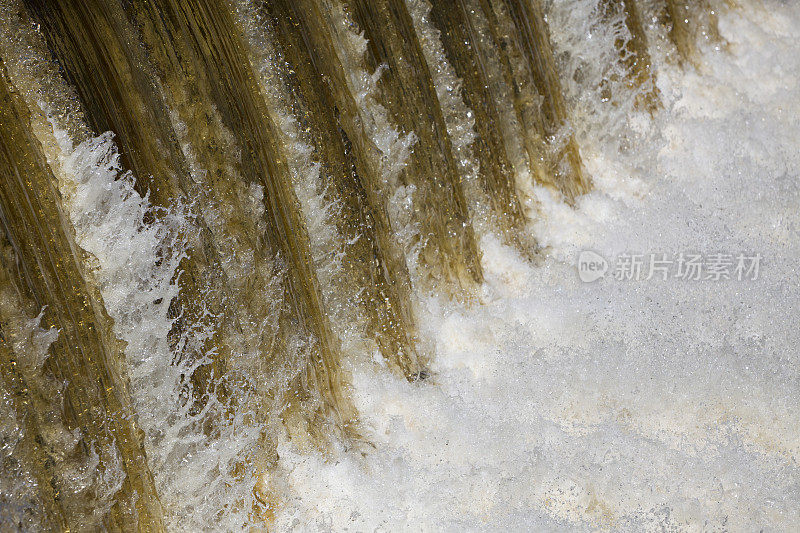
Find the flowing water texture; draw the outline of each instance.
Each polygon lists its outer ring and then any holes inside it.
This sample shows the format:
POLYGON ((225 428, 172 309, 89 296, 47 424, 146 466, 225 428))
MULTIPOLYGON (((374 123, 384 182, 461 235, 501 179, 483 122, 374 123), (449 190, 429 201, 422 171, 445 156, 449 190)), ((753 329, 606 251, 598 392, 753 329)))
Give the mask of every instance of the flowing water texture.
POLYGON ((800 522, 800 354, 798 268, 800 253, 800 5, 777 0, 0 0, 0 531, 793 531, 800 522), (689 257, 702 258, 704 271, 688 271, 689 257))

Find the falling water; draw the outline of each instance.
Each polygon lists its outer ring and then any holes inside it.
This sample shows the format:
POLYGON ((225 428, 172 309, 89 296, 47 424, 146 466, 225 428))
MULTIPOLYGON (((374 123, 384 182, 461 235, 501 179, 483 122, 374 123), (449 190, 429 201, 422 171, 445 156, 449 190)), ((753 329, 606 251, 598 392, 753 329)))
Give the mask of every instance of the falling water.
MULTIPOLYGON (((451 354, 479 375, 494 351, 511 350, 506 332, 489 341, 475 337, 485 321, 504 331, 497 301, 511 301, 520 273, 550 286, 565 283, 541 274, 573 258, 576 244, 591 247, 598 223, 590 215, 646 197, 642 183, 659 171, 683 79, 698 84, 737 53, 720 21, 777 27, 800 19, 776 1, 617 0, 0 0, 0 445, 0 530, 229 531, 279 529, 407 528, 418 529, 504 527, 631 529, 656 523, 618 511, 637 503, 611 501, 559 485, 557 460, 533 476, 550 487, 514 510, 491 511, 477 522, 444 519, 441 511, 410 511, 399 520, 387 503, 384 518, 368 518, 360 505, 341 506, 311 478, 359 480, 369 468, 398 468, 396 501, 415 498, 402 470, 403 454, 386 461, 391 446, 417 431, 405 417, 408 435, 390 428, 395 406, 426 405, 442 420, 441 440, 461 438, 432 395, 448 389, 451 354), (518 511, 525 521, 501 522, 518 511)), ((779 531, 798 513, 780 507, 764 523, 779 531)), ((580 334, 538 317, 537 329, 568 337, 580 334)), ((471 481, 469 490, 493 492, 503 483, 471 481)), ((798 452, 778 447, 794 475, 798 452)), ((703 529, 689 518, 661 525, 703 529)), ((581 445, 563 444, 564 462, 581 445)), ((570 315, 555 299, 552 316, 570 315)), ((433 465, 418 476, 440 478, 433 465)), ((509 491, 521 482, 506 472, 509 491)), ((544 335, 519 330, 519 339, 544 335)), ((724 480, 719 497, 734 489, 724 480)), ((363 496, 379 507, 382 496, 363 496)), ((380 490, 364 481, 364 494, 380 490)), ((419 440, 420 455, 432 444, 419 440)), ((547 418, 547 402, 536 416, 547 418)))

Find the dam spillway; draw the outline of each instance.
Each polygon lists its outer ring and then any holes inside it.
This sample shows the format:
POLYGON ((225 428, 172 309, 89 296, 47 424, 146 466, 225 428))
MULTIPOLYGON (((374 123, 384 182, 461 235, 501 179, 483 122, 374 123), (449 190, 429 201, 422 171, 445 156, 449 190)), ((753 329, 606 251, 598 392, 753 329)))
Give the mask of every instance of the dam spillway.
POLYGON ((486 287, 496 283, 498 248, 535 271, 558 254, 562 234, 588 245, 592 227, 580 216, 599 195, 615 197, 598 165, 618 156, 630 170, 653 164, 662 145, 657 133, 676 100, 656 68, 690 79, 712 75, 708 60, 734 53, 719 26, 719 16, 751 18, 769 10, 760 3, 604 0, 565 2, 528 0, 0 0, 0 218, 2 233, 0 308, 4 458, 0 524, 12 530, 235 530, 281 527, 289 477, 280 450, 335 462, 343 454, 369 456, 377 446, 357 383, 363 367, 412 391, 439 387, 442 347, 431 332, 432 308, 476 309, 490 302, 486 287))

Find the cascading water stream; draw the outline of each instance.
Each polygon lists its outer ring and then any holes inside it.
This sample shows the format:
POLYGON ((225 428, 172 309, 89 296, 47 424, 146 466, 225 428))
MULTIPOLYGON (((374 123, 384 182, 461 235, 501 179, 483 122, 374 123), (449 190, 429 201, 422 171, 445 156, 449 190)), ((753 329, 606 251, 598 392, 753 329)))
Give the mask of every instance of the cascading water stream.
MULTIPOLYGON (((399 498, 414 499, 403 455, 388 461, 386 451, 418 431, 401 410, 419 400, 443 426, 442 440, 463 437, 435 395, 463 384, 448 365, 460 341, 442 344, 446 330, 462 319, 465 367, 483 373, 470 349, 491 363, 492 342, 475 337, 483 327, 506 328, 483 311, 511 301, 518 272, 550 272, 552 261, 572 260, 576 244, 590 247, 599 233, 590 214, 645 195, 634 177, 609 185, 612 175, 652 175, 660 163, 681 81, 702 79, 735 53, 719 21, 762 20, 766 28, 800 20, 800 15, 771 1, 581 0, 0 0, 0 530, 229 531, 297 528, 305 530, 356 528, 481 529, 481 522, 459 521, 441 510, 467 508, 466 500, 398 517, 390 502, 382 519, 320 495, 320 479, 361 480, 375 503, 384 496, 357 468, 397 468, 399 498), (392 420, 405 420, 407 434, 394 428, 392 420)), ((480 518, 487 528, 637 529, 637 517, 618 510, 636 505, 628 494, 608 499, 564 492, 557 474, 572 469, 547 456, 549 469, 536 470, 536 496, 480 518)), ((565 458, 582 447, 546 424, 554 417, 542 400, 541 433, 563 441, 565 458)), ((448 477, 413 453, 415 473, 447 484, 465 472, 448 477)), ((470 490, 489 493, 518 482, 507 472, 496 483, 471 480, 470 490)), ((430 440, 419 439, 417 454, 438 453, 430 440)), ((775 531, 797 516, 782 506, 775 531)), ((453 442, 453 453, 472 457, 467 444, 453 442)), ((697 529, 691 510, 677 528, 697 529)), ((525 450, 527 439, 510 436, 508 444, 525 450)), ((781 448, 796 472, 796 454, 781 448)), ((498 336, 496 351, 513 349, 498 336)))

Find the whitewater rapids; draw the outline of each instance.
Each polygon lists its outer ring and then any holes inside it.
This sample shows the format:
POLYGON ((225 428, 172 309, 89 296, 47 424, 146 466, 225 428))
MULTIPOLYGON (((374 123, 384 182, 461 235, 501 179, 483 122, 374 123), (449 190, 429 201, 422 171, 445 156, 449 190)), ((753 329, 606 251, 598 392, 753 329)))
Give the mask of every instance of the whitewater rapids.
MULTIPOLYGON (((682 71, 653 54, 665 107, 652 122, 644 115, 627 119, 639 135, 621 156, 618 139, 604 137, 602 117, 580 134, 581 151, 596 190, 580 198, 575 211, 536 191, 544 216, 531 231, 547 249, 542 264, 534 266, 489 236, 481 241, 485 277, 478 305, 468 308, 430 299, 422 337, 435 348, 430 381, 409 383, 379 370, 368 362, 353 365, 353 397, 373 450, 343 450, 334 458, 299 452, 286 442, 279 449, 279 468, 287 481, 276 523, 279 530, 318 531, 566 531, 792 531, 800 522, 800 346, 798 273, 800 217, 800 5, 775 0, 724 14, 719 23, 728 50, 705 49, 702 71, 682 71), (609 275, 593 283, 581 283, 576 268, 578 253, 588 248, 609 260, 623 253, 758 253, 763 257, 759 280, 617 280, 609 275)), ((569 46, 568 17, 587 2, 556 2, 550 22, 556 46, 569 46)))

